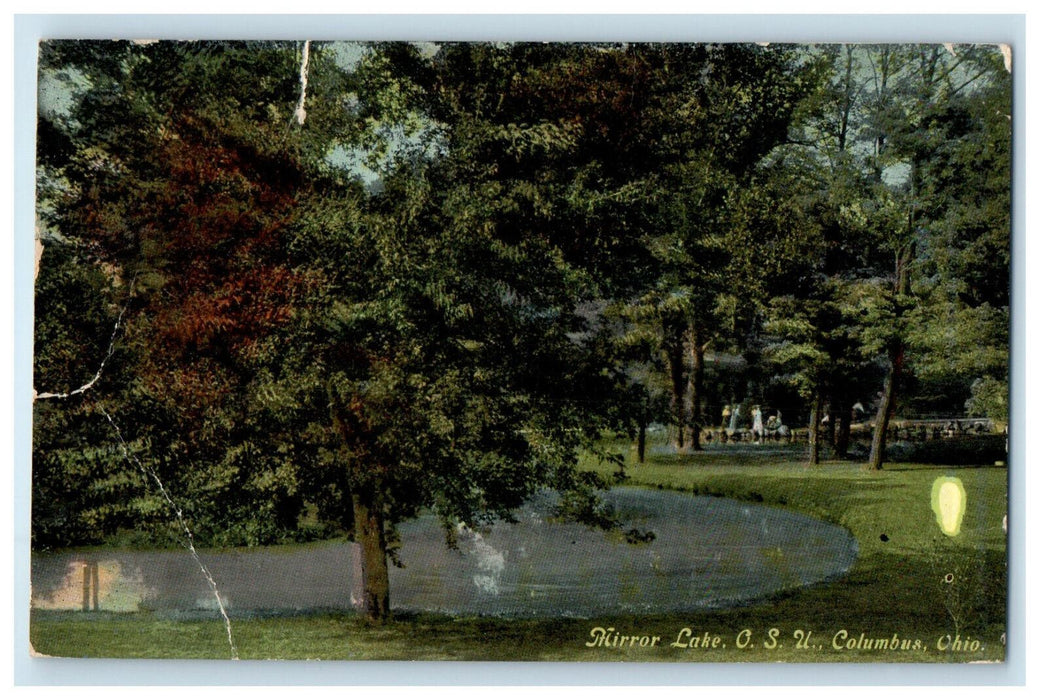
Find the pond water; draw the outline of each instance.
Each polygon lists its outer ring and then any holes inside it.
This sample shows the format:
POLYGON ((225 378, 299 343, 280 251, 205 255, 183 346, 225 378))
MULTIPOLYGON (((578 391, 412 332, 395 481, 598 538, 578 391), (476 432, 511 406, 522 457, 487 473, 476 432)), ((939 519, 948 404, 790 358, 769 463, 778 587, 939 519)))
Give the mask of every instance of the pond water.
MULTIPOLYGON (((857 558, 857 542, 844 528, 777 508, 672 492, 621 488, 607 494, 631 537, 550 520, 554 497, 542 494, 519 512, 516 524, 497 523, 478 532, 462 529, 458 534, 458 550, 449 550, 436 517, 424 516, 401 527, 403 568, 391 568, 392 606, 398 610, 508 616, 584 616, 615 612, 678 612, 743 604, 782 590, 810 585, 845 574, 857 558)), ((32 556, 33 608, 41 609, 121 611, 152 610, 177 614, 195 614, 216 609, 216 603, 198 566, 185 551, 135 552, 98 550, 32 556)), ((201 552, 201 557, 217 581, 225 605, 232 615, 354 608, 362 598, 357 549, 353 544, 329 542, 311 545, 201 552)))
POLYGON ((404 527, 402 557, 407 566, 390 573, 395 606, 403 609, 513 616, 580 616, 616 612, 677 612, 734 605, 759 599, 777 591, 814 584, 844 574, 857 559, 857 543, 846 529, 781 509, 718 498, 698 497, 675 492, 614 488, 607 497, 634 536, 632 544, 619 534, 596 531, 580 525, 549 522, 552 499, 543 497, 521 511, 517 524, 497 523, 484 532, 461 531, 457 553, 442 546, 443 535, 434 518, 423 518, 404 527))

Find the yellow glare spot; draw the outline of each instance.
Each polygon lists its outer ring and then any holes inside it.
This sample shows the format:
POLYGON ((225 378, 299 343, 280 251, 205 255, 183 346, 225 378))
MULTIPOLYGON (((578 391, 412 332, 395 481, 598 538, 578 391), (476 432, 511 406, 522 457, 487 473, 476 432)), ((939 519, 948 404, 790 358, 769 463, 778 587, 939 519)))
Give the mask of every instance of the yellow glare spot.
POLYGON ((940 528, 947 535, 951 537, 957 535, 960 531, 966 505, 966 494, 961 480, 956 477, 940 477, 934 481, 932 489, 932 506, 940 528))

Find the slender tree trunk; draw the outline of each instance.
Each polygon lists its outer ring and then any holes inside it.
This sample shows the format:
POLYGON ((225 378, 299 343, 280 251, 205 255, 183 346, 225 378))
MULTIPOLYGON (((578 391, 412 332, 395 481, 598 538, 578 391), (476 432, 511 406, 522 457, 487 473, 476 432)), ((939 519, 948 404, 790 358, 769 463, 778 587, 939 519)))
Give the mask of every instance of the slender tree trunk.
POLYGON ((649 420, 648 415, 647 399, 645 398, 642 406, 640 412, 638 423, 637 449, 638 457, 638 462, 642 464, 645 460, 647 429, 649 420))
POLYGON ((875 425, 868 466, 872 470, 881 470, 884 460, 890 421, 894 411, 898 380, 904 366, 904 346, 901 342, 897 342, 892 353, 892 360, 885 379, 882 401, 878 410, 875 425))
POLYGON ((365 611, 366 618, 373 622, 382 622, 388 619, 390 612, 390 593, 389 576, 384 529, 384 519, 380 504, 373 493, 354 493, 352 497, 354 510, 355 536, 356 542, 361 545, 365 611))
POLYGON ((704 392, 704 357, 706 346, 705 338, 693 322, 690 329, 691 341, 690 345, 692 358, 691 389, 691 403, 692 407, 691 420, 691 447, 695 450, 701 450, 702 411, 701 409, 704 392))
MULTIPOLYGON (((884 395, 877 414, 868 468, 872 470, 881 470, 883 464, 890 421, 895 407, 898 384, 904 367, 905 357, 905 343, 901 337, 896 337, 891 344, 891 360, 884 384, 884 395)), ((911 241, 897 258, 895 295, 908 295, 910 291, 910 275, 909 268, 915 253, 915 243, 911 241)))
POLYGON ((682 451, 685 447, 686 411, 685 402, 686 386, 687 382, 684 364, 684 346, 683 329, 667 324, 666 331, 666 349, 672 394, 670 408, 671 416, 677 430, 675 442, 677 449, 682 451))
POLYGON ((834 400, 830 399, 828 414, 828 419, 826 434, 826 444, 831 446, 835 445, 837 433, 838 409, 834 400))
POLYGON ((820 462, 819 450, 820 446, 819 423, 823 399, 819 392, 815 398, 812 407, 809 424, 809 432, 808 436, 809 454, 808 461, 809 465, 818 465, 820 462))
POLYGON ((850 402, 845 402, 840 411, 840 422, 834 447, 834 452, 835 456, 842 459, 846 458, 848 453, 851 430, 851 410, 847 407, 850 402))

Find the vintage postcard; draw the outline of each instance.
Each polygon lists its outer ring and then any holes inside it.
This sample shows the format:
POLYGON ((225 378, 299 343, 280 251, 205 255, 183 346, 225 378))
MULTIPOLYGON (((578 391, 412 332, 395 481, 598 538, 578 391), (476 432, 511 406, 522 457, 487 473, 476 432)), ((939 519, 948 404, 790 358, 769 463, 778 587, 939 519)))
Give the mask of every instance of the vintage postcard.
POLYGON ((32 467, 30 641, 34 655, 79 658, 923 663, 1002 662, 1008 658, 1008 473, 1012 202, 1012 50, 1004 44, 378 42, 46 40, 39 43, 32 467))

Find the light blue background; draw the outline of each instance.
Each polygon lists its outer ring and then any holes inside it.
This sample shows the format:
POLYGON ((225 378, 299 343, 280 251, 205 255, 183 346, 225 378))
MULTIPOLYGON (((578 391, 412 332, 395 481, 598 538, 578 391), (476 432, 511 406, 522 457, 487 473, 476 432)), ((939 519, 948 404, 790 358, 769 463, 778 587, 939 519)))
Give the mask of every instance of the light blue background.
POLYGON ((16 685, 357 685, 362 684, 447 685, 694 685, 942 685, 1023 684, 1025 677, 1025 492, 1026 381, 1025 212, 1025 18, 1021 15, 666 15, 658 16, 588 15, 276 16, 192 15, 29 16, 15 16, 15 365, 14 644, 16 685), (1014 106, 1014 196, 1012 375, 1010 523, 1011 553, 1007 663, 998 665, 834 665, 634 664, 367 662, 214 662, 49 659, 31 658, 28 653, 30 444, 31 419, 32 293, 34 211, 33 203, 36 43, 44 38, 67 38, 455 40, 876 42, 964 42, 1009 43, 1013 46, 1014 106))

